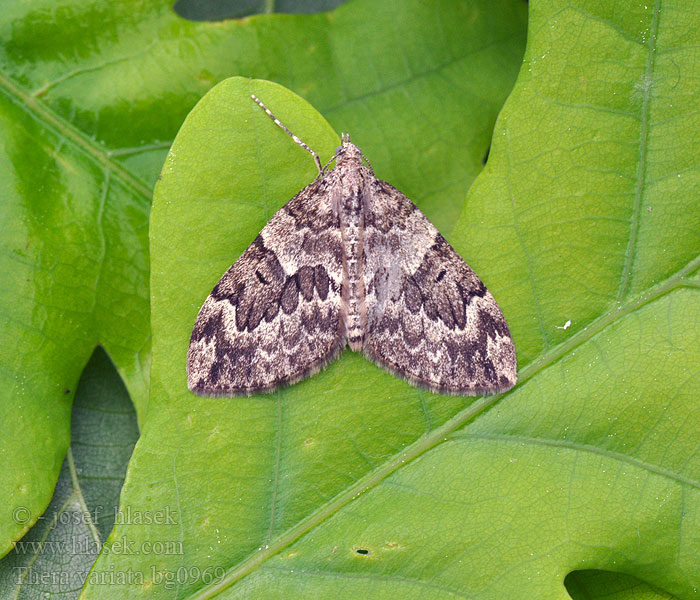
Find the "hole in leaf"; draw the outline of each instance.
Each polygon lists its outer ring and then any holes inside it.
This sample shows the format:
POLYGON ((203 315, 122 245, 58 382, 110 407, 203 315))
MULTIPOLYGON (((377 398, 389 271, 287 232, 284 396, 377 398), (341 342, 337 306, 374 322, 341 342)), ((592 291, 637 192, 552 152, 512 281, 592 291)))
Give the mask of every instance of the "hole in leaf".
POLYGON ((591 598, 614 597, 638 598, 647 597, 652 597, 671 600, 673 596, 664 591, 630 575, 614 572, 599 570, 578 570, 570 573, 566 576, 564 583, 567 591, 573 600, 587 600, 591 598))
POLYGON ((361 555, 369 555, 370 553, 369 549, 365 548, 358 548, 354 551, 358 554, 361 555))
POLYGON ((250 15, 270 13, 307 14, 329 11, 342 4, 344 0, 276 0, 272 2, 268 0, 177 0, 173 7, 174 12, 181 17, 193 21, 221 21, 231 19, 239 19, 250 15))
POLYGON ((82 373, 74 398, 71 422, 71 446, 74 464, 78 471, 82 494, 88 507, 101 507, 93 513, 96 527, 104 541, 112 529, 119 500, 119 493, 133 449, 139 434, 135 410, 123 381, 110 358, 102 347, 97 346, 82 373), (95 462, 95 448, 98 443, 110 445, 109 465, 95 462), (100 479, 111 479, 115 482, 107 485, 100 479))

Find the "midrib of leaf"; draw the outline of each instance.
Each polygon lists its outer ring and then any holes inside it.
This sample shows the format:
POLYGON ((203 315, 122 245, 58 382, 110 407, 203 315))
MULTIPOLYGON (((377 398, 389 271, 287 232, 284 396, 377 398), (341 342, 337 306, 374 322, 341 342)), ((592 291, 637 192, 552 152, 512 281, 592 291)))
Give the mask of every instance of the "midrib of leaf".
POLYGON ((145 202, 150 203, 152 192, 151 188, 120 165, 111 160, 102 147, 92 140, 85 136, 71 124, 56 114, 37 98, 28 93, 0 71, 0 87, 10 99, 27 113, 31 113, 34 118, 49 128, 56 131, 109 171, 113 172, 145 202))
MULTIPOLYGON (((71 448, 69 447, 66 457, 72 486, 72 491, 59 510, 57 510, 51 522, 46 528, 42 537, 37 541, 42 545, 46 542, 51 533, 61 517, 76 499, 80 505, 82 520, 88 527, 96 546, 100 547, 102 542, 98 531, 93 521, 90 516, 91 512, 86 503, 79 482, 78 475, 71 448)), ((41 551, 37 551, 21 572, 20 578, 12 596, 12 600, 19 600, 23 595, 23 582, 29 574, 32 567, 41 555, 41 551)))
POLYGON ((81 507, 82 514, 85 515, 84 520, 86 522, 95 542, 97 543, 98 547, 101 545, 100 535, 93 521, 90 517, 90 510, 87 505, 80 484, 76 467, 71 448, 69 448, 66 456, 72 484, 73 490, 71 497, 76 497, 81 507))
MULTIPOLYGON (((509 393, 479 398, 467 408, 457 414, 438 428, 424 435, 411 445, 378 468, 360 479, 352 486, 321 507, 271 543, 242 562, 226 574, 223 580, 200 589, 190 597, 194 600, 203 600, 212 598, 255 570, 266 561, 332 516, 363 493, 374 487, 401 467, 442 443, 455 431, 469 421, 491 408, 509 393)), ((643 306, 656 300, 675 289, 686 286, 697 288, 697 281, 684 281, 684 277, 700 268, 700 254, 677 272, 624 305, 614 304, 604 313, 590 324, 519 371, 517 388, 523 385, 541 371, 553 365, 563 356, 587 342, 613 323, 643 306)), ((662 475, 669 475, 667 471, 637 460, 636 465, 662 475)), ((673 474, 673 479, 698 487, 698 483, 673 474)), ((608 456, 620 458, 617 454, 609 452, 608 456)), ((635 460, 628 457, 627 462, 635 460)))
POLYGON ((625 255, 625 262, 617 296, 619 302, 628 292, 632 264, 634 259, 639 227, 640 213, 645 181, 649 128, 648 124, 653 72, 654 68, 660 8, 660 0, 655 0, 650 37, 647 46, 647 59, 643 83, 643 94, 640 121, 639 153, 636 177, 636 183, 633 210, 630 226, 630 234, 625 255))

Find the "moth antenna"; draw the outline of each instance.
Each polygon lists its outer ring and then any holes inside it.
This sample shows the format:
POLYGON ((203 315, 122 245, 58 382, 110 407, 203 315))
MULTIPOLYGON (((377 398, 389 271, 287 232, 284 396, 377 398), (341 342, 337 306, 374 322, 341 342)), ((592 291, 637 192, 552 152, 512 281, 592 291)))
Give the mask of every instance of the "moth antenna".
POLYGON ((323 174, 323 170, 319 156, 305 143, 288 129, 284 124, 280 122, 270 110, 266 106, 262 101, 253 94, 251 94, 251 98, 259 105, 274 122, 277 125, 291 137, 294 141, 297 144, 310 153, 314 159, 319 172, 319 176, 323 174))

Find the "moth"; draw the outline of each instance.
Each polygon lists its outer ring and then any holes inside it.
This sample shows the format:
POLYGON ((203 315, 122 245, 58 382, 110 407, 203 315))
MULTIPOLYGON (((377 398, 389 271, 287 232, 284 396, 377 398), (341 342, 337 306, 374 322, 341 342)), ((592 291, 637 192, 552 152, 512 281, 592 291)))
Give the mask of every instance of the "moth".
POLYGON ((504 315, 483 283, 424 215, 406 196, 389 184, 376 178, 371 166, 347 134, 342 134, 342 144, 324 168, 317 154, 289 131, 256 96, 251 96, 267 114, 302 147, 312 154, 319 171, 318 177, 283 206, 215 286, 201 308, 194 325, 187 358, 188 389, 204 396, 238 396, 269 392, 318 372, 348 346, 388 371, 430 391, 459 395, 470 395, 503 392, 516 383, 516 355, 504 315))

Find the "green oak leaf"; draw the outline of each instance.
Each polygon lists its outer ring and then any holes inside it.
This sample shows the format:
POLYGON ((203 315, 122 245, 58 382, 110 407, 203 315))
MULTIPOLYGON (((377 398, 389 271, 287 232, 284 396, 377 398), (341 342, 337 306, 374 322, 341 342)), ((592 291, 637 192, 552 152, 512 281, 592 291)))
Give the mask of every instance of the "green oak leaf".
POLYGON ((16 523, 11 510, 26 505, 34 519, 47 507, 68 447, 71 401, 81 373, 95 347, 100 344, 112 359, 135 404, 141 426, 147 426, 150 355, 148 222, 152 189, 177 130, 192 107, 214 84, 233 75, 267 77, 282 83, 313 101, 335 127, 348 127, 374 152, 376 164, 432 209, 432 216, 446 225, 454 223, 467 188, 481 168, 495 118, 515 78, 524 43, 526 8, 520 0, 427 2, 420 0, 354 1, 328 13, 313 15, 268 15, 227 22, 191 22, 175 14, 172 0, 104 2, 100 0, 1 0, 0 19, 0 121, 3 133, 0 148, 0 274, 0 324, 3 343, 0 349, 0 415, 6 434, 0 440, 0 552, 5 554, 35 521, 16 523), (453 154, 457 141, 465 152, 453 154))
MULTIPOLYGON (((183 553, 135 554, 103 551, 92 574, 141 573, 144 580, 124 583, 130 597, 229 598, 374 597, 569 599, 564 579, 572 572, 611 571, 632 576, 667 594, 692 599, 700 583, 700 454, 698 450, 700 371, 700 205, 697 201, 698 161, 698 14, 686 3, 532 2, 527 54, 517 83, 497 122, 489 163, 472 188, 450 239, 494 293, 511 325, 519 357, 519 385, 507 394, 471 400, 436 396, 411 387, 349 351, 321 374, 274 394, 242 399, 198 398, 186 390, 185 359, 192 324, 205 295, 278 207, 315 176, 313 162, 248 99, 251 91, 262 97, 297 134, 327 157, 338 137, 304 101, 274 84, 238 78, 221 83, 190 113, 166 161, 151 217, 153 368, 148 424, 133 456, 121 503, 137 511, 176 510, 177 522, 148 527, 117 525, 106 546, 183 543, 183 553)), ((105 586, 87 584, 84 598, 110 597, 105 586)), ((380 159, 376 175, 394 182, 380 159)), ((374 146, 358 143, 374 163, 374 146)), ((414 197, 429 212, 431 201, 414 197)))

